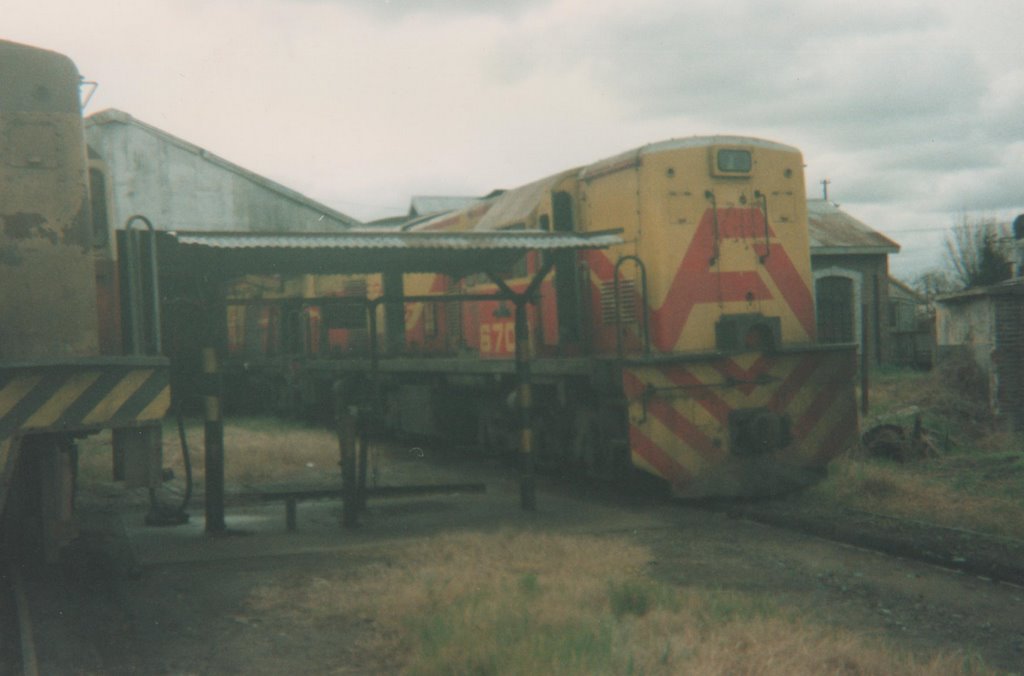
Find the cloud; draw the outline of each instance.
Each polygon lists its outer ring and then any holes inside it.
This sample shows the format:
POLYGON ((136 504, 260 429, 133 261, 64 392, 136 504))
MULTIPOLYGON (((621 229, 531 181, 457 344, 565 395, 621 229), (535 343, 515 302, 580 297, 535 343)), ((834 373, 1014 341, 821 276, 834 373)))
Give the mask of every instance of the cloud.
POLYGON ((4 11, 6 37, 55 49, 73 56, 86 76, 101 81, 91 110, 114 106, 360 218, 403 212, 412 193, 472 194, 516 185, 662 138, 700 134, 737 133, 779 140, 803 149, 809 192, 820 195, 819 180, 830 178, 831 195, 862 220, 895 237, 912 231, 904 251, 917 256, 920 229, 946 228, 963 209, 1024 212, 1024 114, 1024 57, 1017 34, 1024 12, 1019 0, 839 0, 774 0, 771 4, 750 0, 465 0, 139 0, 126 12, 123 0, 36 0, 4 11))
POLYGON ((290 3, 301 5, 319 5, 332 6, 370 15, 380 20, 388 21, 411 16, 429 16, 441 18, 459 15, 492 15, 504 17, 513 17, 535 6, 544 4, 545 0, 286 0, 290 3))

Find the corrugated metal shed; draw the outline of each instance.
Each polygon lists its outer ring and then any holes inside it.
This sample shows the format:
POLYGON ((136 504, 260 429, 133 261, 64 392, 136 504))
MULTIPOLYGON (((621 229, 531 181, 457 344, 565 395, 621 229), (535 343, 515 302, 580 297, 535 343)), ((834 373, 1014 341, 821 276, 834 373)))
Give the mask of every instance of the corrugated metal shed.
POLYGON ((578 233, 499 232, 419 233, 393 232, 289 233, 178 232, 161 233, 159 243, 161 264, 165 269, 184 274, 194 274, 197 270, 226 277, 235 275, 261 273, 294 274, 316 273, 433 272, 459 276, 489 270, 500 270, 528 251, 606 248, 623 242, 619 232, 578 233))
POLYGON ((111 174, 111 208, 114 227, 122 227, 128 215, 143 212, 159 229, 190 228, 212 230, 261 231, 313 230, 332 231, 362 225, 358 220, 293 190, 119 110, 108 109, 86 117, 85 126, 88 143, 105 161, 111 174))
POLYGON ((883 254, 898 253, 900 248, 898 244, 843 211, 835 204, 829 201, 817 199, 807 201, 811 251, 812 255, 825 254, 883 254))

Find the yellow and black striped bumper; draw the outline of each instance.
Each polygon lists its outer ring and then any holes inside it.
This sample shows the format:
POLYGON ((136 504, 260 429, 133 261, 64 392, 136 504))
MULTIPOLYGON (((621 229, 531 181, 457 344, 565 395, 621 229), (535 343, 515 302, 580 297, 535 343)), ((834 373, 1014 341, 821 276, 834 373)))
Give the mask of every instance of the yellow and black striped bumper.
POLYGON ((0 515, 4 511, 10 482, 19 451, 19 438, 30 434, 87 432, 107 428, 125 428, 158 421, 167 413, 170 403, 169 368, 167 359, 160 357, 111 357, 27 363, 0 363, 0 515))
POLYGON ((162 419, 170 404, 169 368, 167 359, 156 357, 113 357, 55 361, 47 363, 0 364, 0 441, 29 432, 68 432, 127 426, 162 419))

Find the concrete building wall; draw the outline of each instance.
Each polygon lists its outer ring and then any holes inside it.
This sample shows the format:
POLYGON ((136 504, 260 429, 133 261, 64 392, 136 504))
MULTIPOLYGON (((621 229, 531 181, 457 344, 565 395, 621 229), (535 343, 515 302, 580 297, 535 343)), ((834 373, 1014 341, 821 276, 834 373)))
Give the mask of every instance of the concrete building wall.
POLYGON ((949 302, 941 303, 937 312, 937 342, 940 348, 969 345, 980 350, 990 351, 995 348, 994 315, 994 305, 989 296, 979 296, 959 302, 949 302))
POLYGON ((990 296, 978 296, 973 298, 955 302, 939 303, 936 313, 936 339, 940 360, 944 354, 954 349, 966 349, 986 374, 991 374, 993 365, 992 356, 996 348, 995 319, 995 305, 990 296))

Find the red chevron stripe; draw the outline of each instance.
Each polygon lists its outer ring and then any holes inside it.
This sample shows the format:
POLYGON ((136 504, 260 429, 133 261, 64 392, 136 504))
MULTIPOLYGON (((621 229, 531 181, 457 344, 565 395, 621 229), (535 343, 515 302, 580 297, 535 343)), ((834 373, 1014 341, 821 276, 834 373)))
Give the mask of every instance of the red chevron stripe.
POLYGON ((659 476, 667 480, 674 486, 681 486, 690 483, 692 476, 688 471, 668 455, 650 439, 633 426, 630 433, 632 452, 654 467, 659 476))
POLYGON ((775 392, 768 404, 768 408, 773 411, 780 412, 786 410, 802 387, 818 368, 822 361, 821 357, 817 355, 803 357, 797 365, 789 374, 775 392))
POLYGON ((700 396, 697 400, 701 406, 719 422, 726 425, 732 407, 695 376, 684 369, 677 367, 665 370, 664 374, 670 381, 683 388, 699 387, 703 389, 700 396))
POLYGON ((770 254, 765 260, 765 267, 793 313, 807 334, 810 340, 814 340, 816 336, 816 325, 812 292, 806 281, 794 265, 785 248, 777 243, 770 246, 770 254))
MULTIPOLYGON (((670 351, 676 343, 694 306, 702 303, 771 300, 773 296, 756 271, 721 272, 710 269, 715 246, 715 210, 707 209, 677 270, 663 304, 652 312, 652 332, 655 345, 662 351, 670 351)), ((765 269, 780 291, 793 313, 810 336, 814 332, 813 299, 809 288, 781 245, 771 243, 765 269)), ((756 239, 764 237, 765 224, 762 212, 755 208, 717 209, 718 238, 756 239)), ((768 229, 769 238, 775 234, 768 229)), ((762 242, 760 254, 765 251, 762 242)))
POLYGON ((831 406, 841 391, 845 391, 849 383, 845 381, 852 375, 849 371, 849 365, 844 369, 836 374, 836 381, 832 387, 821 388, 820 392, 812 404, 799 419, 793 427, 793 433, 796 438, 803 438, 817 424, 822 416, 831 406))
MULTIPOLYGON (((654 417, 676 437, 707 460, 714 462, 721 460, 726 454, 720 447, 716 447, 711 439, 693 423, 663 399, 653 397, 647 401, 647 415, 654 417)), ((645 388, 643 381, 629 371, 623 371, 624 389, 631 398, 642 392, 645 388)), ((631 431, 637 429, 635 425, 631 424, 631 431)))

